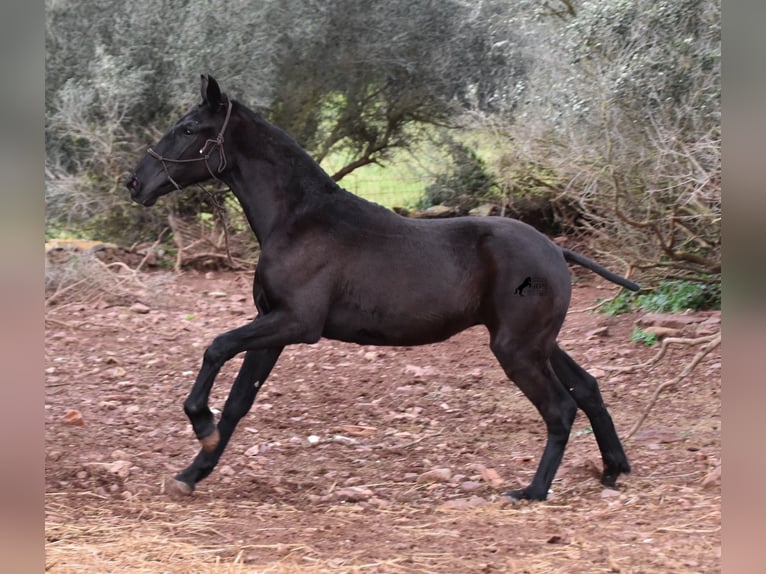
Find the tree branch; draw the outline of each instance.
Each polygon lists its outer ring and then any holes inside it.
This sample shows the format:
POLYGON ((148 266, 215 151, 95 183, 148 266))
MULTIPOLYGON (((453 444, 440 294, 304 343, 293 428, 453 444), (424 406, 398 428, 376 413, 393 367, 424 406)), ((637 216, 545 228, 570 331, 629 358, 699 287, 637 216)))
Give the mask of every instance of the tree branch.
MULTIPOLYGON (((699 351, 678 376, 673 379, 664 382, 657 387, 640 417, 624 438, 625 441, 630 440, 640 428, 656 403, 659 396, 664 390, 677 384, 687 377, 702 360, 704 357, 721 344, 721 332, 709 337, 702 337, 695 341, 697 343, 708 342, 699 351)), ((658 355, 658 361, 661 355, 658 355)))

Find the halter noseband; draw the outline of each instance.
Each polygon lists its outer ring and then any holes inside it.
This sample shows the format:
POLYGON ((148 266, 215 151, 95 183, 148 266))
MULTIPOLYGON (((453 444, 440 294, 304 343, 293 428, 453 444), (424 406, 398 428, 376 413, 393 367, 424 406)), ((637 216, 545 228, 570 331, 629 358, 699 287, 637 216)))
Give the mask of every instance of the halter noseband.
POLYGON ((211 168, 208 161, 215 150, 218 149, 219 157, 219 164, 216 172, 220 173, 227 167, 227 161, 223 147, 224 141, 224 133, 226 129, 230 118, 232 107, 232 102, 229 98, 225 119, 219 132, 215 139, 207 139, 199 153, 204 155, 198 158, 180 159, 167 158, 154 151, 151 147, 147 149, 147 154, 161 162, 166 175, 171 183, 175 186, 177 190, 183 189, 169 174, 166 162, 175 163, 188 163, 204 161, 207 169, 213 179, 220 181, 211 168), (209 150, 205 153, 209 145, 209 150))

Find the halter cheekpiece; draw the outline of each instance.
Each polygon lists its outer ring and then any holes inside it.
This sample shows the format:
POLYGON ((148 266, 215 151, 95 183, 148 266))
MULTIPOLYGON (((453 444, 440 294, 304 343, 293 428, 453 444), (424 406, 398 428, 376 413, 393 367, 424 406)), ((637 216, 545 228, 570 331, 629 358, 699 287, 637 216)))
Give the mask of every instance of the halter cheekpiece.
POLYGON ((232 101, 228 99, 227 111, 224 121, 218 134, 215 139, 207 139, 199 152, 203 157, 180 159, 167 158, 154 151, 151 147, 147 149, 147 154, 160 161, 170 182, 175 186, 177 190, 183 189, 169 174, 166 162, 173 163, 188 163, 204 161, 207 169, 213 179, 220 181, 211 168, 208 161, 217 148, 219 155, 219 164, 217 169, 217 173, 221 173, 227 166, 227 161, 223 146, 224 142, 224 134, 230 118, 232 107, 232 101))

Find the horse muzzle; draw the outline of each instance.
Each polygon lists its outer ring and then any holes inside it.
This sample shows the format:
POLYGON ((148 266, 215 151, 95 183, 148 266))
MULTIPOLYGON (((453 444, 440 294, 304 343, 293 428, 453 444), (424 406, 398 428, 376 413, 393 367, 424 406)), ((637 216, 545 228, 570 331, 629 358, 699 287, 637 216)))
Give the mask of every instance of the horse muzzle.
POLYGON ((147 207, 149 207, 155 204, 157 200, 157 196, 141 198, 141 193, 143 189, 143 186, 135 174, 128 176, 125 180, 125 185, 128 189, 130 193, 131 199, 135 202, 147 207))

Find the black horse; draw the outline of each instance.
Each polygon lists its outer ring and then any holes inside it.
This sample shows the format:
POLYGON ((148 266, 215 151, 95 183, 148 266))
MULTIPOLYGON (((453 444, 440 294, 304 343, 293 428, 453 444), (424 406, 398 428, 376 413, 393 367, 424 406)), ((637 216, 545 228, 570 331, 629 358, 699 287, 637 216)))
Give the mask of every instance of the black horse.
POLYGON ((239 420, 247 413, 285 345, 317 342, 321 337, 367 345, 419 345, 441 341, 473 325, 485 325, 491 335, 490 348, 507 374, 537 408, 547 426, 547 442, 534 478, 527 487, 507 493, 515 499, 544 500, 559 467, 578 406, 589 418, 604 462, 602 484, 613 487, 619 474, 631 469, 595 380, 557 345, 556 339, 570 303, 571 277, 566 261, 583 265, 613 282, 636 291, 638 286, 576 253, 560 247, 528 225, 515 220, 494 217, 427 220, 406 218, 341 189, 291 137, 256 113, 222 93, 213 77, 201 76, 202 103, 184 115, 141 160, 127 184, 133 200, 150 207, 164 194, 212 178, 225 182, 238 199, 262 249, 252 288, 258 316, 250 323, 217 336, 204 353, 202 366, 183 407, 202 446, 194 461, 167 485, 178 494, 188 494, 214 469, 239 420), (207 403, 216 376, 224 363, 243 351, 246 355, 217 424, 207 403), (527 292, 513 292, 528 279, 527 292))

